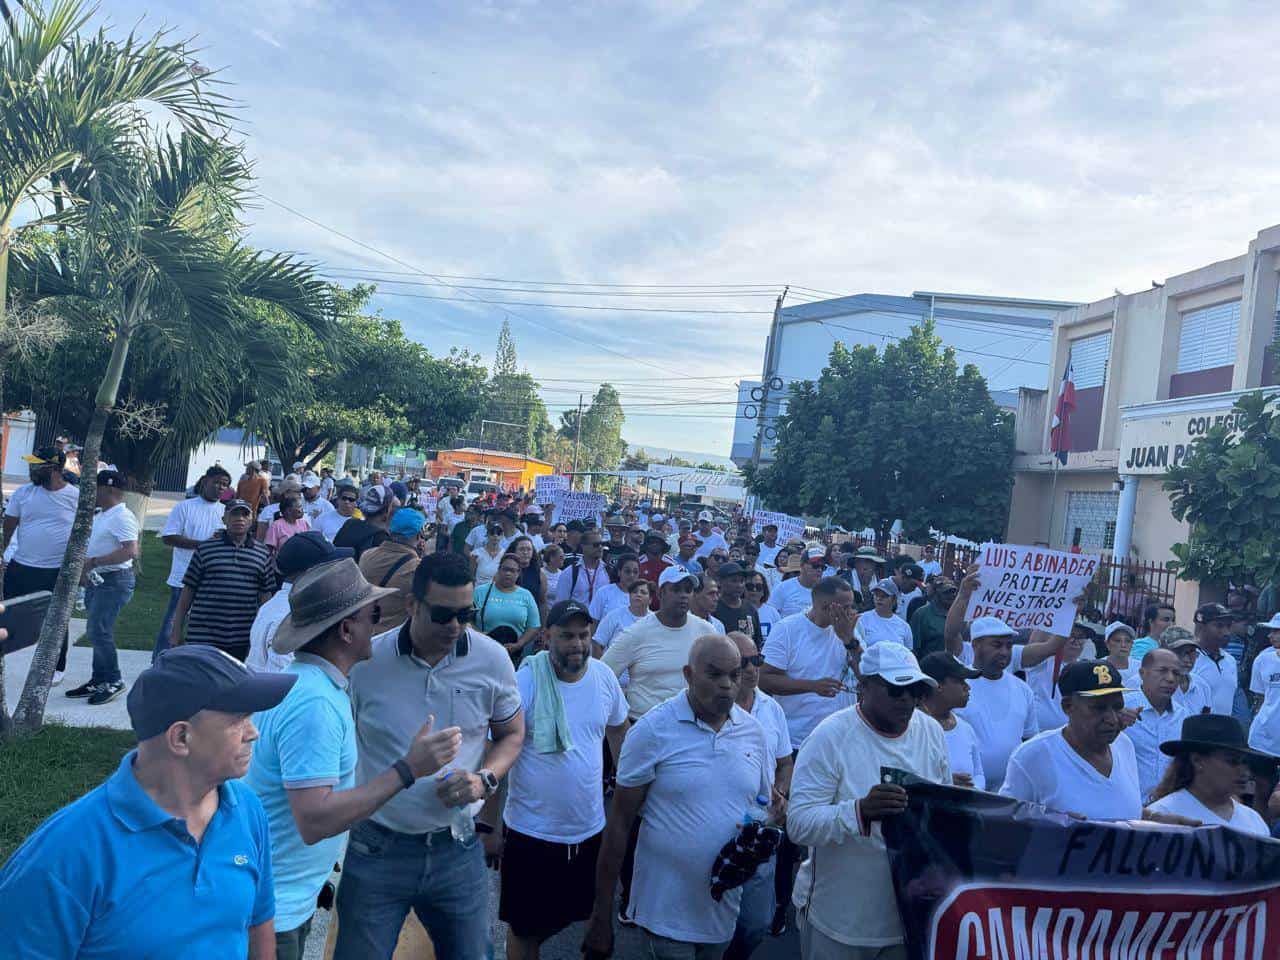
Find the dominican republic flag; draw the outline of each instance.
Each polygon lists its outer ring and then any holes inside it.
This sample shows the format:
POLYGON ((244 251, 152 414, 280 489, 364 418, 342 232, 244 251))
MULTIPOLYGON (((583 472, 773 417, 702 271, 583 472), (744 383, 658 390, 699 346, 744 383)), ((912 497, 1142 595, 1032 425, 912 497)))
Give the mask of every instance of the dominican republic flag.
POLYGON ((1053 417, 1050 440, 1052 452, 1062 464, 1066 465, 1071 442, 1070 433, 1070 415, 1076 409, 1075 390, 1072 365, 1069 359, 1061 382, 1053 417))

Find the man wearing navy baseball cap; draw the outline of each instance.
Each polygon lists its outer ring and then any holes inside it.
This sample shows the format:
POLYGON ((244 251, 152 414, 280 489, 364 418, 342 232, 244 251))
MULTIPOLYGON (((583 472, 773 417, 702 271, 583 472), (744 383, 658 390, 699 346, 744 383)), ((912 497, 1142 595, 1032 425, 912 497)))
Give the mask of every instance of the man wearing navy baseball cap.
POLYGON ((295 682, 294 674, 257 674, 212 645, 194 644, 164 651, 134 683, 126 702, 138 744, 106 782, 45 821, 14 854, 0 873, 0 936, 6 955, 116 958, 269 956, 274 949, 274 895, 267 819, 258 798, 239 780, 248 768, 257 732, 251 714, 278 705, 295 682))

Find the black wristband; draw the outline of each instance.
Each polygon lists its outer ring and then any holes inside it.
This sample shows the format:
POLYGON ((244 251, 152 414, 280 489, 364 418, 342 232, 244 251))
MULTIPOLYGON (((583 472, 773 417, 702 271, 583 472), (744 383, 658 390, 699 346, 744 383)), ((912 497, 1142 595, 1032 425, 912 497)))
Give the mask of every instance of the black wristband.
POLYGON ((404 790, 412 787, 416 780, 407 762, 402 758, 396 760, 393 765, 393 769, 399 774, 404 790))

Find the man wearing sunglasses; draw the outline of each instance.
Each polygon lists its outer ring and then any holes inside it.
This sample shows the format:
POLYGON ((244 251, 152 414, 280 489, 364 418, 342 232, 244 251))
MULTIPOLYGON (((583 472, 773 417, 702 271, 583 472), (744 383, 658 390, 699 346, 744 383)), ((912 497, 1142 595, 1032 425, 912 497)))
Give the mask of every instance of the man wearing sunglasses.
POLYGON ((489 883, 483 849, 457 822, 459 809, 473 819, 519 755, 526 730, 512 661, 500 643, 474 630, 473 581, 468 559, 459 553, 430 553, 417 567, 408 604, 410 618, 403 626, 373 638, 371 658, 351 671, 350 688, 357 728, 359 780, 369 782, 405 756, 425 717, 434 717, 436 727, 458 727, 462 739, 456 756, 442 775, 422 780, 403 770, 405 789, 352 828, 337 904, 339 929, 335 960, 391 957, 406 914, 412 908, 422 920, 440 957, 479 958, 491 952, 488 903, 489 883))
POLYGON ((313 525, 313 529, 321 533, 324 537, 332 542, 347 521, 356 515, 359 495, 355 482, 347 478, 343 478, 337 482, 333 511, 322 514, 313 525))
POLYGON ((427 777, 455 758, 462 738, 457 727, 437 729, 427 714, 395 763, 356 784, 356 730, 346 689, 351 668, 370 657, 373 633, 380 619, 379 603, 396 591, 370 585, 349 557, 309 568, 298 577, 289 596, 289 613, 271 641, 275 653, 294 657, 286 672, 298 677, 281 704, 254 718, 260 733, 245 781, 264 804, 270 828, 276 908, 276 955, 279 960, 301 960, 318 895, 342 851, 347 830, 406 788, 407 778, 427 777))
POLYGON ((580 542, 581 558, 563 571, 557 583, 556 601, 575 600, 589 608, 596 593, 612 583, 608 570, 602 559, 604 540, 602 531, 592 528, 583 533, 580 542))
POLYGON ((821 722, 801 747, 794 771, 786 826, 791 839, 812 849, 801 867, 794 888, 802 958, 905 958, 903 925, 897 907, 886 848, 874 823, 902 813, 907 807, 907 792, 897 784, 880 782, 881 767, 903 770, 935 783, 952 783, 943 730, 936 720, 915 708, 925 691, 936 687, 936 681, 922 672, 910 650, 896 643, 880 643, 865 651, 861 657, 857 707, 837 712, 821 722))
POLYGON ((804 549, 802 563, 798 576, 781 582, 772 593, 772 602, 783 617, 804 613, 810 607, 812 600, 812 589, 822 578, 827 566, 825 550, 818 545, 804 549))

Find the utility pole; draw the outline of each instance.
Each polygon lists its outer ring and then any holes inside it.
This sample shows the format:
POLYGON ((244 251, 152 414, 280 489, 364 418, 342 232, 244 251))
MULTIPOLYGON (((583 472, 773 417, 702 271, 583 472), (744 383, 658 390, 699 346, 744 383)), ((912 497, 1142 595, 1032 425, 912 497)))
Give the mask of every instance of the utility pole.
POLYGON ((767 413, 773 370, 774 355, 778 338, 780 315, 784 299, 790 288, 786 286, 776 301, 766 348, 757 419, 758 423, 755 437, 752 460, 753 466, 758 471, 762 450, 762 445, 767 424, 767 413))
POLYGON ((575 426, 575 434, 572 471, 570 472, 574 475, 573 480, 576 480, 576 476, 578 468, 583 408, 583 402, 584 396, 580 393, 575 426))

